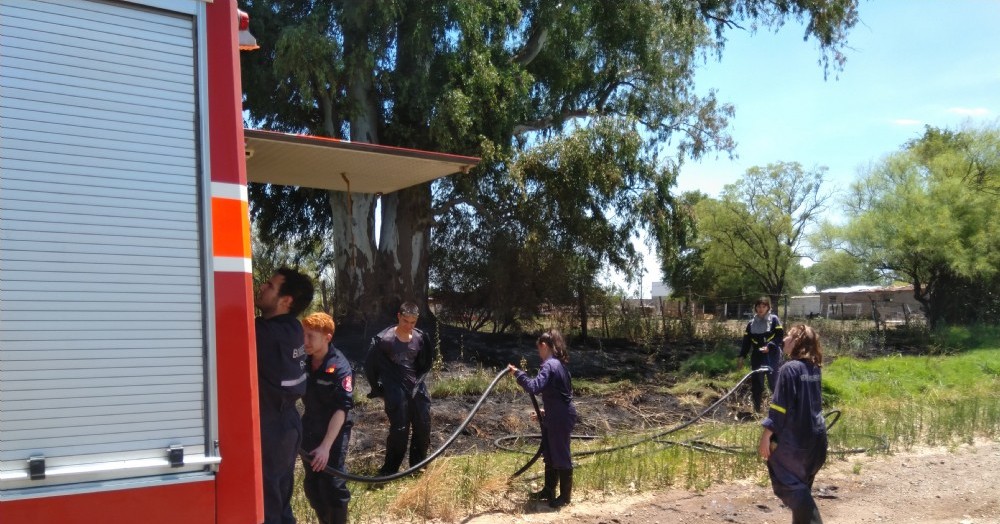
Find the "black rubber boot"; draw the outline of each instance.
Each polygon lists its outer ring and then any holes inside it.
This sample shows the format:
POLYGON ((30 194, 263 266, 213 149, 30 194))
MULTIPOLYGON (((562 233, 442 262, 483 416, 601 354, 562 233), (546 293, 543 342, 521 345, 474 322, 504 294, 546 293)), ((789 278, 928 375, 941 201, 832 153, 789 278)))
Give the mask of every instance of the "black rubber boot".
POLYGON ((348 520, 348 507, 337 507, 331 509, 331 524, 347 524, 348 520))
POLYGON ((553 500, 549 504, 551 508, 560 508, 571 503, 571 496, 573 484, 573 469, 563 469, 558 471, 560 487, 560 492, 559 497, 553 500))
POLYGON ((531 500, 550 500, 555 498, 555 490, 558 480, 558 472, 556 469, 546 466, 544 473, 544 486, 540 491, 531 493, 528 498, 531 500))
POLYGON ((818 508, 813 501, 812 503, 811 503, 799 508, 794 508, 792 512, 793 516, 793 524, 823 524, 818 508))

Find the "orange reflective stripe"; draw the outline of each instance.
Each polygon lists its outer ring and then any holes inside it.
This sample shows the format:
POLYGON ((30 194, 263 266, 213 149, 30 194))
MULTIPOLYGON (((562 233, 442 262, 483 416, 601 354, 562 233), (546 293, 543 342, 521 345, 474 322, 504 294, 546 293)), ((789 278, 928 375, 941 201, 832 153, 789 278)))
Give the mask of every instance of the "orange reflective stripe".
POLYGON ((212 206, 213 255, 217 257, 228 257, 251 258, 250 228, 247 201, 227 198, 212 197, 212 206))

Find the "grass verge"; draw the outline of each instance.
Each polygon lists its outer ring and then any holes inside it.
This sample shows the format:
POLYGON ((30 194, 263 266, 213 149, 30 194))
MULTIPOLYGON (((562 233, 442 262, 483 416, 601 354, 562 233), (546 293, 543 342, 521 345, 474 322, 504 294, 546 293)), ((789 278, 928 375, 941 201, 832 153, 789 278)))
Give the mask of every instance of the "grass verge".
MULTIPOLYGON (((898 449, 923 444, 941 445, 970 442, 976 437, 1000 439, 1000 344, 994 341, 991 348, 966 350, 950 355, 922 356, 893 356, 865 360, 840 356, 824 367, 824 390, 827 406, 844 414, 830 434, 832 451, 876 448, 883 440, 898 449)), ((577 498, 617 496, 671 487, 700 490, 712 484, 738 478, 748 478, 766 484, 766 471, 753 453, 760 429, 757 423, 727 424, 709 422, 654 440, 647 440, 653 432, 618 435, 594 441, 574 441, 574 451, 609 448, 645 439, 643 443, 616 451, 579 458, 575 478, 577 498)), ((525 462, 529 456, 504 452, 492 452, 438 459, 420 476, 392 483, 380 490, 368 490, 366 485, 352 483, 351 521, 358 523, 418 522, 433 520, 454 521, 471 514, 487 511, 520 512, 529 508, 525 494, 538 488, 539 463, 525 477, 511 481, 508 476, 525 462)), ((704 397, 697 393, 716 388, 740 372, 732 372, 724 378, 707 379, 697 375, 670 388, 679 396, 704 397)), ((445 394, 480 394, 495 375, 481 370, 478 376, 439 386, 445 394)), ((629 383, 592 383, 581 381, 577 392, 589 395, 609 394, 636 387, 629 383)), ((316 522, 296 483, 295 512, 301 523, 316 522)))

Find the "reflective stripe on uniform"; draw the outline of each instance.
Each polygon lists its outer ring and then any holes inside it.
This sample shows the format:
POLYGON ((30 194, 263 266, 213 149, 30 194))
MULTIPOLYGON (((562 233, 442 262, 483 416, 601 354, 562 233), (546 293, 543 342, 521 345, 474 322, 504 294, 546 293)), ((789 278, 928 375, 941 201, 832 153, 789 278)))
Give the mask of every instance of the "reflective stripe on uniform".
POLYGON ((786 414, 786 409, 776 404, 771 403, 773 404, 770 404, 770 408, 775 410, 782 414, 786 414))
POLYGON ((281 387, 288 387, 297 385, 305 381, 308 377, 308 373, 303 373, 299 378, 292 380, 286 380, 281 382, 281 387))

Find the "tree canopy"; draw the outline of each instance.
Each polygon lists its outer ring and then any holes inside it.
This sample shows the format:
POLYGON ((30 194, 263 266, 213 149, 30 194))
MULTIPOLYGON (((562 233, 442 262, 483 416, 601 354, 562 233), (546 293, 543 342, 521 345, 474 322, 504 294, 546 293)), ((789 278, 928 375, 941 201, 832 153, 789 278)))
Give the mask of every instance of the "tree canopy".
MULTIPOLYGON (((825 167, 807 171, 798 163, 781 162, 762 167, 751 167, 737 183, 726 185, 719 199, 699 198, 693 208, 695 241, 689 250, 672 256, 664 249, 665 273, 676 273, 678 268, 684 268, 693 279, 685 284, 708 297, 728 293, 743 295, 750 293, 763 293, 771 296, 773 304, 786 292, 789 276, 797 274, 799 261, 804 255, 803 248, 807 228, 817 222, 830 196, 822 187, 825 167), (706 289, 698 286, 713 286, 706 289)), ((678 274, 679 279, 671 284, 676 288, 683 284, 683 274, 678 274)))
POLYGON ((467 249, 491 259, 514 238, 518 249, 536 242, 541 252, 567 252, 566 244, 578 244, 580 258, 558 274, 564 288, 581 290, 580 282, 593 282, 602 262, 626 266, 633 255, 626 237, 653 222, 636 220, 633 213, 654 198, 668 208, 671 175, 684 160, 712 151, 732 152, 734 145, 725 128, 733 111, 712 94, 697 96, 692 76, 700 60, 722 51, 728 30, 774 28, 790 20, 804 20, 806 38, 818 42, 823 70, 841 67, 847 32, 857 23, 857 1, 651 0, 537 2, 533 0, 454 0, 325 2, 245 0, 261 50, 242 54, 246 110, 252 123, 268 129, 309 133, 353 140, 484 156, 484 163, 472 173, 382 196, 264 187, 251 188, 252 216, 265 243, 295 238, 310 246, 315 238, 334 243, 338 316, 370 318, 408 298, 423 303, 428 290, 433 238, 455 242, 476 236, 479 246, 453 245, 457 253, 467 249), (507 204, 514 195, 529 195, 538 190, 551 208, 552 217, 532 216, 507 204), (559 232, 531 238, 529 219, 561 225, 559 232), (658 157, 650 152, 668 141, 677 151, 671 158, 658 157), (621 137, 608 136, 606 129, 619 129, 621 137), (464 231, 440 231, 440 223, 464 231), (541 151, 557 154, 557 160, 543 158, 541 151), (597 249, 589 240, 609 243, 597 249), (610 187, 626 196, 607 194, 610 187), (572 283, 576 273, 587 277, 572 283))
POLYGON ((902 149, 870 168, 861 180, 852 185, 845 207, 848 223, 836 229, 836 248, 897 279, 914 285, 914 296, 924 307, 930 322, 962 323, 1000 319, 1000 229, 995 215, 1000 207, 1000 129, 992 127, 954 131, 927 127, 923 136, 904 145, 902 149))

